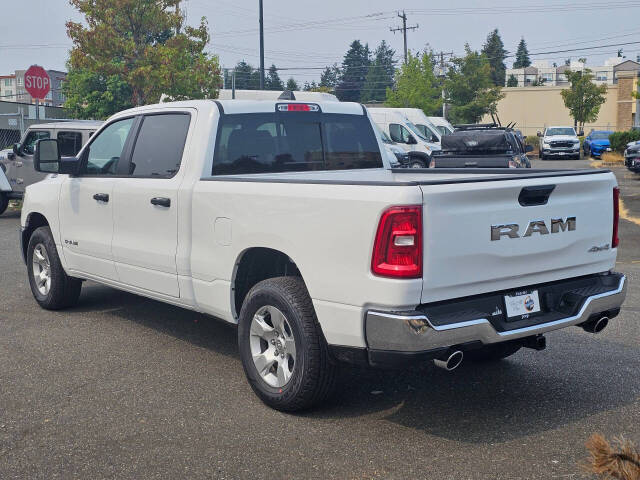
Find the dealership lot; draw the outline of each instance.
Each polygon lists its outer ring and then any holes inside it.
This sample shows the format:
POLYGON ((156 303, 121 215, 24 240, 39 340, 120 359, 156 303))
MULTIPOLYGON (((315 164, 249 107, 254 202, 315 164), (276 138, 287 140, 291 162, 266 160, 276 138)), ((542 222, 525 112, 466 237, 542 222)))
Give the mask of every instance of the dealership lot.
MULTIPOLYGON (((618 269, 629 277, 628 297, 620 316, 598 337, 574 328, 548 334, 549 347, 543 353, 526 350, 499 364, 481 366, 466 364, 451 374, 429 366, 402 372, 343 368, 335 398, 320 410, 291 416, 268 409, 257 400, 246 382, 237 350, 234 329, 208 317, 87 282, 78 307, 60 313, 41 310, 32 298, 17 243, 19 216, 15 211, 0 217, 0 422, 0 478, 415 478, 581 478, 580 462, 587 456, 583 444, 592 432, 626 436, 640 444, 640 324, 640 225, 632 221, 640 217, 640 176, 615 167, 628 220, 622 219, 618 269)), ((534 168, 590 167, 590 161, 533 161, 534 168)))

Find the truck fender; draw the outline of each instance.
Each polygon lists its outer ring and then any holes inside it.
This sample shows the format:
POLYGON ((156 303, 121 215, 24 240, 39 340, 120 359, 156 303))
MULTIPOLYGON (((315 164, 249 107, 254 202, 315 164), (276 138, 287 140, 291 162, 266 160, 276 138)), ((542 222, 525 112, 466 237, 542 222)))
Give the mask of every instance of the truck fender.
POLYGON ((409 153, 408 151, 410 164, 412 160, 418 160, 422 161, 425 165, 425 167, 429 167, 429 166, 431 162, 431 157, 427 154, 423 152, 414 151, 410 152, 409 153))

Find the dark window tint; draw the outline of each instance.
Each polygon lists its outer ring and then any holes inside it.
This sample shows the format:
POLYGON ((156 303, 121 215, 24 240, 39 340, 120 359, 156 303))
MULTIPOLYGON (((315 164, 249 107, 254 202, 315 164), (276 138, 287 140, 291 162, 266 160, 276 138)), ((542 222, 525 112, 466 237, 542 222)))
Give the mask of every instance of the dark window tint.
POLYGON ((62 156, 73 157, 78 153, 82 146, 82 132, 62 131, 57 133, 57 139, 59 144, 60 154, 62 156))
POLYGON ((86 156, 85 173, 91 175, 112 175, 116 174, 118 165, 128 136, 134 121, 133 117, 111 123, 95 137, 86 152, 86 156))
POLYGON ((408 143, 410 135, 409 131, 403 126, 398 124, 390 124, 389 127, 391 137, 393 141, 400 143, 408 143))
POLYGON ((222 119, 217 139, 213 165, 213 175, 232 174, 365 168, 382 167, 382 161, 373 129, 367 117, 358 115, 348 115, 281 112, 259 114, 241 114, 225 115, 222 119))
POLYGON ((39 131, 35 130, 29 132, 22 145, 22 151, 27 154, 33 155, 35 149, 35 145, 38 140, 50 138, 50 131, 39 131))
POLYGON ((191 116, 187 114, 163 114, 145 116, 136 141, 131 161, 130 170, 131 176, 148 177, 171 177, 179 170, 191 116))

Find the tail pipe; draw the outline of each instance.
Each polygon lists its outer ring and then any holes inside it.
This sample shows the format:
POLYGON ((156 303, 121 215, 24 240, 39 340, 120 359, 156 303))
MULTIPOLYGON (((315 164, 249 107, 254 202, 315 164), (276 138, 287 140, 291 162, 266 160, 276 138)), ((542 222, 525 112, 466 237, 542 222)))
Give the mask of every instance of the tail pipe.
POLYGON ((602 316, 590 320, 580 325, 585 331, 591 333, 595 334, 599 333, 604 330, 607 326, 609 322, 609 316, 602 316))
POLYGON ((451 371, 457 368, 462 362, 464 355, 462 351, 458 350, 449 350, 446 354, 439 358, 434 359, 434 364, 438 367, 446 370, 451 371))

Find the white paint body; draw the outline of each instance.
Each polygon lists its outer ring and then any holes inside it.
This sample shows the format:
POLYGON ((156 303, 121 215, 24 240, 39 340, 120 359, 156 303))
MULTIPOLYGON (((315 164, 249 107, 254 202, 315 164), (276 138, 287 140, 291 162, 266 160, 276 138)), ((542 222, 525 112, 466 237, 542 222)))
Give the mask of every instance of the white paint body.
POLYGON ((439 144, 434 142, 428 142, 424 139, 416 134, 408 125, 409 121, 405 115, 395 109, 381 108, 369 108, 368 110, 371 117, 378 127, 390 137, 396 143, 407 152, 418 152, 430 156, 434 150, 440 150, 439 144), (416 141, 416 143, 410 143, 404 142, 399 138, 392 134, 391 125, 398 125, 407 130, 416 141))
MULTIPOLYGON (((323 332, 329 344, 365 347, 364 314, 370 308, 394 311, 411 310, 420 304, 607 271, 615 265, 616 249, 588 254, 589 247, 610 243, 612 232, 612 192, 616 178, 610 173, 530 179, 499 174, 393 172, 385 169, 241 175, 234 177, 211 177, 213 155, 220 112, 213 101, 192 101, 142 107, 116 115, 109 121, 136 113, 179 111, 193 114, 179 172, 172 179, 100 178, 52 176, 28 188, 21 219, 23 227, 32 213, 42 214, 50 225, 63 266, 68 274, 237 322, 233 293, 235 269, 245 250, 262 246, 283 252, 295 262, 310 293, 323 332), (371 273, 371 257, 375 234, 382 211, 393 205, 424 205, 424 277, 408 280, 382 278, 371 273), (492 224, 519 223, 577 216, 577 230, 558 234, 489 241, 492 224), (523 208, 516 201, 522 186, 556 184, 556 188, 547 205, 523 208), (155 209, 147 199, 153 196, 171 197, 171 209, 155 209), (448 181, 471 178, 491 181, 420 186, 421 181, 448 181), (95 192, 108 193, 113 201, 102 205, 91 197, 95 192), (251 179, 273 180, 258 183, 251 179)), ((273 112, 275 102, 236 101, 222 102, 226 113, 273 112)), ((320 104, 324 113, 363 114, 359 104, 329 102, 320 104)))

